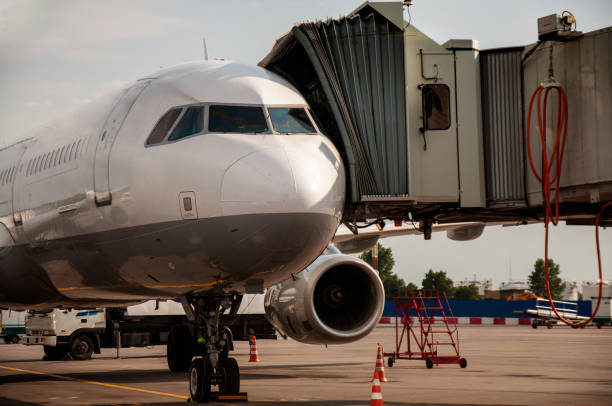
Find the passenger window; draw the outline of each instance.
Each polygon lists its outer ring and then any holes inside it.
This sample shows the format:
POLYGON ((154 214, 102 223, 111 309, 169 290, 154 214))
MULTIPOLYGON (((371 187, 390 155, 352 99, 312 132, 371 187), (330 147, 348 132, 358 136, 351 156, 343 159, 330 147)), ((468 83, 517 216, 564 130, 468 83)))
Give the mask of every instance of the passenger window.
POLYGON ((449 128, 451 124, 450 101, 450 91, 448 86, 444 84, 426 84, 421 87, 422 93, 423 125, 423 130, 445 130, 449 128))
POLYGON ((194 106, 188 108, 185 112, 177 125, 169 137, 167 141, 174 141, 195 134, 200 133, 204 127, 204 106, 194 106))
POLYGON ((57 163, 57 158, 58 150, 54 150, 52 154, 51 161, 49 166, 51 167, 55 167, 57 163))
POLYGON ((294 133, 316 133, 315 129, 304 108, 286 108, 269 108, 268 109, 274 130, 278 132, 287 134, 294 133))
POLYGON ((83 141, 81 140, 79 140, 76 147, 75 152, 75 158, 77 158, 81 155, 82 151, 81 152, 83 141))
POLYGON ((209 132, 234 133, 260 133, 267 132, 268 128, 262 107, 238 106, 211 105, 209 109, 209 132))
POLYGON ((153 145, 161 143, 164 139, 168 132, 172 127, 179 115, 183 108, 176 108, 170 110, 163 115, 155 126, 146 142, 146 145, 153 145))
POLYGON ((60 165, 61 164, 65 163, 65 158, 66 146, 62 146, 59 158, 60 165))

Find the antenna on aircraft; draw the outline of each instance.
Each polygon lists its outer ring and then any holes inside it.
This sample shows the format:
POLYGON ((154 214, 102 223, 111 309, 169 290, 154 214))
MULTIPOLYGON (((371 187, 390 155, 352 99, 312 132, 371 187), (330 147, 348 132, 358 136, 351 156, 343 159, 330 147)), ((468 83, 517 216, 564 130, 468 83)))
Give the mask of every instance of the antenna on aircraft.
POLYGON ((208 60, 208 54, 207 50, 206 41, 205 37, 203 37, 203 44, 204 58, 207 62, 208 60))

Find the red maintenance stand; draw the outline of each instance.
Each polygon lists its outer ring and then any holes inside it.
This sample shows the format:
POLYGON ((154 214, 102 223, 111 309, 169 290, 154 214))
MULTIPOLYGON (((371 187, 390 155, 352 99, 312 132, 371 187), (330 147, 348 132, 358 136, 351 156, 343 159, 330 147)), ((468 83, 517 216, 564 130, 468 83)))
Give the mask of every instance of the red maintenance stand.
POLYGON ((440 294, 437 290, 428 290, 424 289, 415 291, 399 291, 393 299, 395 303, 396 348, 395 352, 389 353, 385 352, 384 356, 388 357, 388 366, 392 367, 397 359, 425 360, 426 368, 433 368, 434 364, 459 364, 461 368, 467 367, 467 360, 459 356, 459 340, 456 320, 453 316, 444 291, 440 294), (441 298, 445 301, 451 320, 446 316, 441 298), (407 351, 401 352, 402 343, 405 339, 407 351))

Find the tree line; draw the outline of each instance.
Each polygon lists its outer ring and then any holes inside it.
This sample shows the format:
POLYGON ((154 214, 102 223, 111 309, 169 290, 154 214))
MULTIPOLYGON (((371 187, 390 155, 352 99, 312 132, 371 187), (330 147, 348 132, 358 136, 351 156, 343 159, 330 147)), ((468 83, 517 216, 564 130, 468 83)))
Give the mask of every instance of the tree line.
MULTIPOLYGON (((434 271, 430 269, 424 276, 421 283, 423 289, 434 289, 445 293, 448 299, 469 300, 479 300, 484 298, 479 293, 478 287, 474 285, 461 286, 455 287, 451 278, 442 270, 434 271)), ((378 256, 379 274, 384 286, 386 299, 391 299, 398 290, 415 290, 419 289, 417 285, 411 282, 407 283, 392 271, 395 264, 391 248, 384 247, 378 242, 378 256)), ((533 271, 528 278, 528 282, 531 291, 540 297, 547 297, 544 270, 544 260, 540 258, 536 260, 533 271)), ((552 299, 560 300, 565 286, 560 276, 560 266, 549 258, 548 263, 549 281, 552 299)), ((372 250, 362 253, 359 257, 367 263, 372 264, 372 250)))

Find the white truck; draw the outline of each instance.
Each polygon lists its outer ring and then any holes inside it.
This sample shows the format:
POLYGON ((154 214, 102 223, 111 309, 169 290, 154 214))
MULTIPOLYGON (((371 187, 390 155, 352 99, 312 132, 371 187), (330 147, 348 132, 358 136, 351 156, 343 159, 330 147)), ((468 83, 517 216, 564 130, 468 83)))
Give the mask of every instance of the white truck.
MULTIPOLYGON (((605 325, 612 325, 612 284, 607 281, 603 281, 602 288, 602 295, 600 307, 593 321, 597 325, 598 329, 605 325)), ((592 311, 594 311, 597 304, 599 289, 599 282, 588 282, 583 284, 583 300, 591 300, 592 307, 592 311)))
MULTIPOLYGON (((149 301, 141 304, 122 308, 60 309, 37 310, 29 311, 25 322, 26 334, 21 342, 26 345, 42 345, 46 359, 55 360, 69 359, 82 360, 90 359, 93 353, 100 353, 101 348, 132 347, 166 344, 173 345, 172 334, 181 334, 187 329, 193 329, 192 324, 187 318, 180 303, 175 301, 149 301)), ((233 340, 248 340, 249 336, 254 334, 263 339, 276 339, 276 333, 263 314, 263 295, 245 295, 236 316, 223 315, 233 321, 230 327, 233 340)), ((176 350, 169 348, 169 365, 172 370, 174 360, 170 359, 176 350)))
POLYGON ((2 310, 0 313, 0 338, 3 338, 4 342, 8 344, 19 343, 20 337, 26 332, 25 327, 25 322, 26 312, 10 310, 2 310))

